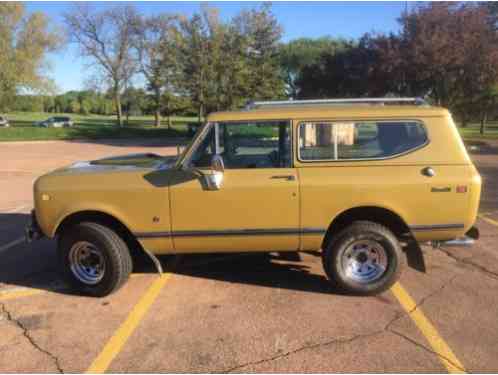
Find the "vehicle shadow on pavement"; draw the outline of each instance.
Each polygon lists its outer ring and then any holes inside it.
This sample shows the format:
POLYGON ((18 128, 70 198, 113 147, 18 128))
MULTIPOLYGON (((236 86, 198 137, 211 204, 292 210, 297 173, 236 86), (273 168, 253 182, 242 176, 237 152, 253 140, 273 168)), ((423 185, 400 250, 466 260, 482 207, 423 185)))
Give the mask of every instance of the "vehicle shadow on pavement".
MULTIPOLYGON (((312 270, 310 265, 303 262, 301 254, 294 252, 284 253, 249 253, 227 254, 223 255, 217 254, 189 255, 183 257, 182 261, 172 272, 178 274, 195 277, 234 283, 245 284, 315 293, 336 294, 342 294, 329 283, 324 275, 312 270)), ((314 268, 321 270, 321 263, 314 268)))
MULTIPOLYGON (((257 285, 267 287, 325 294, 343 294, 326 279, 321 266, 320 252, 307 252, 303 253, 293 252, 267 253, 191 254, 181 256, 181 261, 173 268, 169 267, 177 257, 173 255, 159 257, 165 271, 188 276, 241 284, 257 285)), ((75 295, 62 280, 59 271, 55 240, 42 239, 28 244, 22 241, 0 252, 0 286, 6 283, 9 287, 34 288, 65 294, 75 295)), ((23 230, 29 219, 29 215, 24 213, 2 213, 0 217, 0 247, 19 240, 24 236, 23 230)), ((142 252, 133 254, 133 274, 153 274, 157 272, 152 260, 142 252)), ((407 256, 408 265, 425 273, 425 265, 422 252, 416 243, 404 249, 407 256)))
POLYGON ((64 290, 65 286, 58 275, 57 268, 57 260, 55 248, 55 241, 46 239, 41 240, 29 243, 24 242, 24 228, 29 220, 29 215, 25 213, 0 213, 0 246, 2 250, 0 253, 0 286, 26 288, 32 288, 58 292, 64 290))

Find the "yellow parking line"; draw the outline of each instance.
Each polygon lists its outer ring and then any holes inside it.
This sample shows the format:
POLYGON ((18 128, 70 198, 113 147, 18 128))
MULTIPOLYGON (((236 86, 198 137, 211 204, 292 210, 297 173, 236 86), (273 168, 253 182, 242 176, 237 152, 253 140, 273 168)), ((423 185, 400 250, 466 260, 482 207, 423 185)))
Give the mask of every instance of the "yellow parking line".
POLYGON ((24 210, 30 206, 27 205, 22 205, 17 207, 6 211, 5 213, 8 214, 18 213, 24 210))
POLYGON ((171 273, 164 273, 159 278, 154 281, 140 300, 133 308, 123 324, 118 329, 108 342, 100 353, 85 373, 104 373, 107 369, 113 360, 119 353, 127 341, 141 321, 155 300, 166 283, 171 278, 171 273))
POLYGON ((497 226, 498 226, 498 221, 492 219, 485 216, 483 215, 485 214, 479 214, 478 216, 485 221, 492 225, 497 226))
POLYGON ((435 353, 437 353, 440 360, 447 369, 449 373, 465 373, 466 370, 448 345, 440 335, 437 330, 425 316, 420 308, 416 304, 412 298, 398 281, 391 289, 391 291, 427 340, 435 353))
MULTIPOLYGON (((0 301, 15 299, 25 297, 33 296, 49 292, 57 292, 65 289, 63 285, 53 288, 40 289, 36 288, 30 288, 18 287, 4 290, 0 290, 0 301)), ((151 275, 149 274, 130 274, 130 278, 135 278, 140 276, 151 275)))
POLYGON ((17 289, 17 288, 14 290, 10 290, 0 291, 0 301, 3 301, 22 297, 26 297, 41 294, 46 292, 46 290, 38 289, 17 289))

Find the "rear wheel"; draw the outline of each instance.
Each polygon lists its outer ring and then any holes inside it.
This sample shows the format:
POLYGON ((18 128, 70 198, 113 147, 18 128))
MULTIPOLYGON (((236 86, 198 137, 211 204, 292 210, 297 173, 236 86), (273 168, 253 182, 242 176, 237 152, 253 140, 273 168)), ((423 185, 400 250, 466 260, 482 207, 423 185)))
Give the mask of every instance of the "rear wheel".
POLYGON ((100 224, 89 222, 83 222, 66 229, 62 234, 59 240, 59 257, 64 277, 68 283, 80 293, 100 297, 108 295, 119 289, 127 281, 132 269, 132 262, 127 244, 113 230, 100 224))
POLYGON ((324 269, 331 282, 345 292, 358 295, 370 295, 377 294, 391 287, 397 280, 401 271, 401 248, 394 234, 387 228, 377 223, 365 221, 358 221, 345 228, 334 237, 323 251, 322 256, 324 269))

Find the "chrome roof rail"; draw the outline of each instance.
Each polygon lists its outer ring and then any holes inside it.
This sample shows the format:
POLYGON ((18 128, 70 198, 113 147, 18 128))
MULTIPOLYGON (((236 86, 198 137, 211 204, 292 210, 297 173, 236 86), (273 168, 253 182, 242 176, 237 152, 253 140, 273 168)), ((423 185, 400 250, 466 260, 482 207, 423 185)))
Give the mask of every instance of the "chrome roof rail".
POLYGON ((338 104, 360 104, 383 105, 387 103, 398 104, 428 105, 429 105, 423 98, 411 97, 401 97, 399 98, 352 98, 330 99, 295 100, 269 101, 256 101, 248 103, 245 108, 247 110, 264 107, 279 106, 296 106, 338 104))

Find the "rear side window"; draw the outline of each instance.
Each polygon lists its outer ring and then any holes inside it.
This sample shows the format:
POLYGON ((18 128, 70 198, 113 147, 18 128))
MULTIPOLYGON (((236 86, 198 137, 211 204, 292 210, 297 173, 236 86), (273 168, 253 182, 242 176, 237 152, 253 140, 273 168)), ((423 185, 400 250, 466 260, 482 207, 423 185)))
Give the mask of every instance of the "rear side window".
POLYGON ((325 122, 309 122, 301 123, 299 127, 299 159, 304 161, 345 160, 371 159, 391 157, 411 151, 425 145, 428 141, 426 129, 420 122, 412 121, 404 121, 334 122, 323 121, 325 122))

